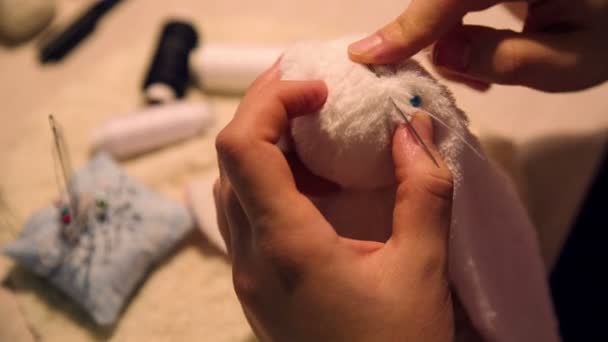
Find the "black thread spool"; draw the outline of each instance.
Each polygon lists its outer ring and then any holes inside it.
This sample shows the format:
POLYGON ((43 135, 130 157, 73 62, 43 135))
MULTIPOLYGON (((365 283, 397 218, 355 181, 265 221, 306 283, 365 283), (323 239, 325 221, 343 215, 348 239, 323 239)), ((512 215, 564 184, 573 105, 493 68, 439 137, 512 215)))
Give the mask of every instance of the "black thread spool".
POLYGON ((156 51, 143 86, 144 93, 146 98, 149 103, 162 103, 171 101, 184 96, 186 86, 189 81, 189 74, 188 61, 190 52, 198 45, 198 36, 196 31, 192 25, 186 22, 180 21, 170 21, 165 25, 156 51))

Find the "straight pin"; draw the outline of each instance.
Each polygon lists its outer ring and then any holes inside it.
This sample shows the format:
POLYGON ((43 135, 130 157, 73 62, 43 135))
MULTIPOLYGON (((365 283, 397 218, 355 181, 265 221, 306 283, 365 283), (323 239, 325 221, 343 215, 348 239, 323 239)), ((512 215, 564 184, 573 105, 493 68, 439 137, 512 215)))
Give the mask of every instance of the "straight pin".
POLYGON ((71 165, 67 151, 64 138, 61 130, 54 118, 53 115, 49 115, 49 122, 53 135, 55 150, 58 158, 62 176, 68 198, 71 215, 76 215, 78 208, 78 201, 77 196, 70 181, 72 174, 71 165))
MULTIPOLYGON (((73 174, 71 161, 68 152, 64 137, 61 128, 55 120, 53 115, 49 115, 49 123, 52 131, 54 142, 55 154, 60 166, 60 172, 55 172, 61 174, 57 181, 61 184, 62 180, 65 186, 65 190, 68 200, 66 211, 61 213, 61 222, 63 226, 63 233, 69 242, 76 242, 86 225, 87 216, 86 213, 91 201, 85 196, 81 198, 72 179, 73 174)), ((62 190, 60 185, 60 192, 62 190)))

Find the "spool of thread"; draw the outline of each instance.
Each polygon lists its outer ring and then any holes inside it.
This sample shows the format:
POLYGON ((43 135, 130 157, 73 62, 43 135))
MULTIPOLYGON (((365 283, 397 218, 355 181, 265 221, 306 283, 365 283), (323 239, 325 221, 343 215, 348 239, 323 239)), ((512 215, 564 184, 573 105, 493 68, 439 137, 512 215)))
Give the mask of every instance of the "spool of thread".
POLYGON ((235 94, 241 94, 245 92, 249 86, 260 74, 273 65, 283 52, 283 48, 273 47, 259 47, 240 45, 218 44, 206 44, 195 50, 190 59, 190 68, 194 78, 199 87, 205 91, 235 94))
POLYGON ((151 103, 162 103, 171 101, 184 96, 186 86, 189 80, 189 76, 188 61, 190 53, 198 44, 198 36, 194 27, 189 22, 172 20, 168 22, 164 27, 153 59, 143 85, 143 88, 146 99, 151 103))
POLYGON ((93 132, 92 137, 92 144, 94 149, 107 151, 116 158, 123 159, 156 149, 195 136, 213 124, 214 118, 210 107, 205 103, 186 103, 181 101, 168 104, 154 106, 140 112, 114 118, 104 125, 93 132))

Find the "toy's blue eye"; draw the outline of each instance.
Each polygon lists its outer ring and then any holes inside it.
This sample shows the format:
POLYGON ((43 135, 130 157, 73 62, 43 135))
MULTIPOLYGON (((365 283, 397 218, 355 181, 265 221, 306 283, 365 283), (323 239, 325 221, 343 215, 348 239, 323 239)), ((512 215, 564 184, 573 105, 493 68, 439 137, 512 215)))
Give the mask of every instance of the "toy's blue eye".
POLYGON ((420 107, 422 103, 422 98, 418 95, 412 95, 409 100, 411 105, 415 107, 420 107))

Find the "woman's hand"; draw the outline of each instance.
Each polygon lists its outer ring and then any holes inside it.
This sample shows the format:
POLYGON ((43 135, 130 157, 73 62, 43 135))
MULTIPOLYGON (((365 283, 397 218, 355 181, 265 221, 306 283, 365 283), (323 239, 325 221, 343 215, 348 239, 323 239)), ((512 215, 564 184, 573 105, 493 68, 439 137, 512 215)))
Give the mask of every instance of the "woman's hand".
MULTIPOLYGON (((214 190, 220 227, 232 260, 234 286, 247 318, 258 337, 265 341, 451 341, 453 334, 452 304, 447 277, 447 237, 451 211, 452 177, 443 163, 437 168, 405 127, 396 129, 393 145, 393 157, 399 186, 394 213, 393 236, 385 243, 352 240, 340 237, 307 197, 297 189, 299 185, 284 155, 275 145, 287 127, 290 118, 315 112, 323 105, 328 91, 322 81, 279 81, 276 66, 259 78, 245 96, 234 118, 219 135, 216 142, 221 169, 221 177, 214 190)), ((432 121, 427 117, 419 114, 412 122, 422 138, 432 149, 436 159, 441 159, 432 146, 432 121)))
POLYGON ((349 51, 351 58, 357 62, 369 64, 393 63, 411 56, 427 46, 435 43, 432 62, 451 77, 457 76, 485 82, 527 86, 546 91, 565 91, 578 90, 599 84, 608 79, 608 46, 605 42, 608 35, 608 0, 531 0, 523 32, 495 29, 487 27, 462 25, 462 19, 467 13, 482 10, 506 1, 496 0, 413 0, 408 8, 395 20, 371 36, 351 45, 349 51))

